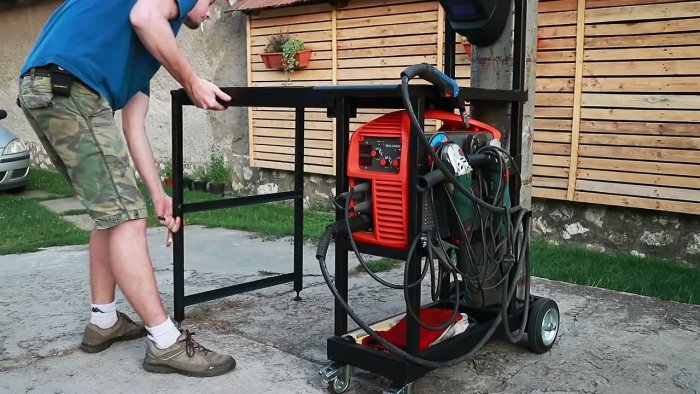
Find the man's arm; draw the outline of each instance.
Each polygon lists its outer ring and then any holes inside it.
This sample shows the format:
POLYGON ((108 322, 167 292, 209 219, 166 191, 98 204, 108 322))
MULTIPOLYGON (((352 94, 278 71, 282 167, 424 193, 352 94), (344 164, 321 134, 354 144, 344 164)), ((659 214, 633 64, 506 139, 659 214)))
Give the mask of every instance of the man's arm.
POLYGON ((131 98, 122 112, 122 121, 124 133, 128 148, 137 170, 141 178, 145 183, 153 202, 156 215, 163 218, 160 222, 172 232, 177 232, 180 225, 180 218, 172 218, 172 200, 164 191, 156 165, 151 146, 145 130, 145 120, 149 105, 149 97, 139 92, 131 98))
POLYGON ((221 110, 225 107, 217 101, 217 97, 224 101, 229 101, 231 98, 220 90, 216 85, 196 75, 183 53, 178 46, 173 32, 170 26, 169 21, 179 16, 178 2, 174 0, 138 0, 130 12, 130 21, 138 37, 147 49, 186 90, 190 98, 198 108, 221 110))

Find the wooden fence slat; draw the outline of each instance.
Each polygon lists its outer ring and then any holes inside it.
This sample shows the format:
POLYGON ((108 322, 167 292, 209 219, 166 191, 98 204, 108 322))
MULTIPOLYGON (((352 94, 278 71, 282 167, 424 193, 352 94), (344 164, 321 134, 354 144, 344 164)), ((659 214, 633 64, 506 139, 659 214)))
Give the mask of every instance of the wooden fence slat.
POLYGON ((647 185, 654 185, 685 188, 700 189, 700 178, 696 178, 684 176, 674 176, 646 174, 623 172, 595 170, 586 170, 578 170, 577 177, 580 179, 604 181, 608 181, 612 179, 620 179, 628 183, 647 185))
POLYGON ((436 35, 437 29, 437 23, 420 23, 422 24, 412 23, 414 24, 402 25, 376 26, 348 29, 339 29, 337 33, 338 40, 363 39, 381 37, 379 38, 400 36, 407 35, 405 36, 424 34, 436 35), (407 31, 407 27, 410 27, 410 31, 407 31))
POLYGON ((576 10, 576 0, 557 0, 555 1, 540 1, 538 5, 538 11, 541 13, 561 11, 567 11, 576 10))
MULTIPOLYGON (((253 138, 255 141, 256 145, 267 145, 290 146, 294 146, 294 140, 290 140, 289 138, 260 137, 259 137, 255 136, 253 138)), ((305 141, 305 146, 318 149, 333 149, 333 145, 331 141, 315 140, 305 141)))
POLYGON ((576 11, 561 11, 563 12, 542 13, 538 15, 538 26, 547 26, 560 25, 575 24, 576 20, 576 11))
POLYGON ((540 154, 535 153, 533 156, 533 163, 538 166, 540 165, 545 166, 553 166, 564 167, 568 169, 570 165, 570 156, 556 156, 552 155, 540 154))
POLYGON ((296 36, 296 34, 304 32, 312 32, 317 31, 321 32, 330 31, 331 23, 329 13, 323 21, 305 22, 303 24, 291 25, 286 25, 282 28, 278 26, 273 26, 265 28, 258 28, 252 34, 254 38, 263 37, 266 39, 270 35, 278 33, 287 33, 292 36, 296 36))
POLYGON ((329 4, 316 4, 312 5, 304 5, 292 7, 286 7, 282 8, 261 10, 255 14, 249 14, 248 17, 253 20, 260 19, 267 19, 271 18, 295 16, 303 16, 309 14, 325 12, 330 12, 333 7, 329 4))
POLYGON ((566 190, 562 189, 551 189, 540 187, 535 187, 532 191, 532 196, 538 198, 552 199, 565 200, 566 198, 566 190))
POLYGON ((686 110, 662 110, 662 109, 650 111, 650 110, 627 109, 605 108, 589 108, 585 107, 581 110, 582 114, 582 118, 589 119, 627 120, 632 121, 657 121, 680 122, 696 122, 700 123, 700 114, 698 111, 686 110))
POLYGON ((581 124, 581 130, 588 132, 622 134, 666 135, 669 136, 684 136, 697 137, 699 134, 697 124, 689 123, 672 123, 650 122, 617 121, 595 120, 583 120, 581 124))
POLYGON ((585 93, 582 98, 582 105, 588 107, 630 108, 636 108, 657 109, 661 108, 668 109, 687 109, 700 110, 700 95, 654 94, 611 94, 585 93))
POLYGON ((639 35, 623 36, 589 37, 585 38, 585 45, 586 49, 593 48, 620 48, 643 47, 661 47, 668 46, 691 45, 698 43, 700 39, 700 33, 692 32, 691 33, 679 34, 639 35))
MULTIPOLYGON (((591 9, 594 8, 604 8, 625 6, 632 5, 655 4, 678 2, 679 0, 593 0, 587 0, 586 7, 591 9)), ((686 0, 680 0, 681 2, 686 0)))
POLYGON ((568 182, 566 178, 560 178, 544 177, 533 175, 533 179, 532 183, 534 187, 542 187, 560 189, 566 189, 568 182))
POLYGON ((669 60, 667 61, 633 61, 611 62, 590 62, 585 64, 583 68, 584 75, 589 76, 629 76, 636 75, 640 76, 653 75, 696 75, 700 74, 700 60, 669 60))
POLYGON ((412 35, 397 37, 364 38, 352 39, 343 39, 338 36, 338 49, 339 53, 346 49, 373 48, 380 48, 388 46, 398 46, 421 45, 427 44, 436 45, 438 39, 434 36, 429 34, 420 34, 416 35, 412 35))
POLYGON ((571 49, 575 48, 576 43, 575 38, 553 38, 541 40, 538 44, 538 51, 557 50, 571 49))
POLYGON ((537 63, 562 62, 575 62, 575 53, 569 50, 563 51, 546 51, 538 50, 536 57, 537 63))
POLYGON ((690 18, 686 19, 669 20, 655 21, 646 21, 635 23, 616 23, 592 24, 586 26, 586 36, 592 37, 595 36, 619 36, 628 35, 651 34, 686 32, 697 31, 698 23, 698 18, 690 18))
POLYGON ((626 48, 604 49, 587 49, 584 59, 587 61, 604 61, 624 59, 631 60, 649 60, 672 59, 700 59, 700 46, 693 46, 647 48, 626 48))
POLYGON ((583 89, 588 92, 593 91, 602 92, 618 92, 622 91, 629 92, 658 92, 665 93, 669 92, 684 93, 697 93, 700 89, 700 77, 688 76, 680 77, 666 76, 640 78, 636 77, 589 77, 583 79, 583 89))
POLYGON ((568 178, 569 170, 570 169, 562 167, 546 166, 534 166, 533 169, 533 175, 553 177, 564 178, 568 178))
POLYGON ((696 15, 700 14, 700 3, 694 2, 683 2, 663 5, 653 4, 634 6, 613 7, 596 9, 590 9, 586 11, 586 20, 590 23, 623 22, 630 21, 668 19, 675 18, 683 18, 689 15, 696 15))
POLYGON ((406 67, 409 65, 426 62, 430 64, 437 64, 437 56, 433 53, 432 55, 414 56, 396 56, 394 57, 382 56, 372 59, 361 58, 357 59, 340 59, 338 62, 338 69, 353 68, 360 68, 392 66, 399 66, 406 67))
POLYGON ((535 108, 535 116, 538 118, 572 118, 573 114, 573 109, 570 107, 539 107, 539 106, 535 108))
POLYGON ((547 78, 541 77, 536 79, 536 88, 535 86, 537 92, 573 92, 574 88, 574 77, 554 78, 547 78))
POLYGON ((534 126, 535 130, 557 130, 569 132, 571 131, 572 124, 571 120, 550 119, 544 118, 536 118, 534 121, 534 126))
POLYGON ((619 157, 632 158, 638 160, 660 161, 671 162, 682 162, 694 164, 700 163, 700 152, 692 150, 664 149, 640 147, 598 146, 600 145, 580 145, 579 156, 583 156, 597 158, 605 157, 610 158, 621 158, 619 157))
POLYGON ((566 155, 570 155, 571 149, 571 144, 561 143, 533 142, 533 153, 540 154, 566 155))
MULTIPOLYGON (((581 134, 580 143, 585 144, 632 146, 637 146, 678 149, 700 149, 700 137, 650 136, 628 135, 598 134, 587 133, 581 134)), ((697 134, 700 136, 700 132, 697 134)))
POLYGON ((376 15, 368 17, 343 20, 339 20, 337 27, 339 29, 359 28, 372 26, 395 25, 401 25, 411 23, 425 23, 425 21, 437 21, 438 9, 432 9, 425 12, 413 12, 406 14, 398 14, 376 15))
POLYGON ((538 77, 557 77, 574 76, 576 67, 575 63, 544 63, 542 64, 538 64, 536 68, 536 73, 538 77))
POLYGON ((572 137, 570 133, 558 132, 552 132, 542 131, 536 130, 534 134, 534 141, 539 142, 553 142, 566 143, 570 143, 572 137))
POLYGON ((629 196, 625 196, 602 194, 582 192, 576 192, 574 201, 597 204, 650 209, 671 212, 676 212, 688 214, 700 214, 700 204, 686 202, 644 198, 629 196))
POLYGON ((274 18, 258 19, 251 19, 251 33, 255 33, 260 29, 271 27, 281 28, 279 26, 285 26, 310 23, 324 21, 328 20, 329 11, 325 11, 318 13, 309 13, 302 15, 293 15, 274 18))
MULTIPOLYGON (((294 163, 289 163, 256 159, 251 158, 251 166, 264 168, 290 171, 294 171, 294 163)), ((335 175, 334 169, 329 166, 324 166, 305 164, 304 167, 304 172, 318 174, 331 175, 335 175)))
POLYGON ((638 185, 619 183, 592 181, 579 179, 576 186, 577 191, 596 192, 641 197, 654 198, 693 202, 700 202, 700 194, 697 190, 648 185, 638 185))
POLYGON ((613 158, 609 158, 581 157, 579 160, 579 169, 593 169, 617 171, 623 172, 674 175, 697 177, 700 172, 700 164, 691 164, 668 162, 641 161, 636 158, 632 157, 628 160, 613 158))

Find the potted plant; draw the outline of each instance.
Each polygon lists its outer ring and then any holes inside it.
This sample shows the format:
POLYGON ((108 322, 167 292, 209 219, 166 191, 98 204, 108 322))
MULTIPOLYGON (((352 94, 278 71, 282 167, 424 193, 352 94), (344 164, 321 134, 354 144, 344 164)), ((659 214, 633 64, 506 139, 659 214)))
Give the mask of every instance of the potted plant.
POLYGON ((194 171, 194 179, 192 185, 193 190, 202 191, 206 191, 206 186, 209 179, 209 175, 206 167, 202 166, 197 166, 194 171))
POLYGON ((229 181, 230 177, 229 170, 224 161, 224 156, 220 153, 211 153, 208 173, 210 181, 207 186, 209 192, 216 194, 223 195, 226 185, 229 181))
POLYGON ((468 57, 471 58, 472 54, 472 44, 468 41, 467 37, 458 34, 458 38, 460 41, 468 57))
POLYGON ((173 180, 172 176, 173 176, 172 166, 171 162, 166 162, 163 167, 162 172, 162 176, 164 184, 170 187, 174 186, 173 185, 173 180))
POLYGON ((264 53, 259 54, 268 69, 284 70, 286 74, 293 72, 297 69, 307 67, 313 50, 305 48, 303 41, 288 34, 280 32, 272 35, 268 37, 268 42, 264 49, 264 53))

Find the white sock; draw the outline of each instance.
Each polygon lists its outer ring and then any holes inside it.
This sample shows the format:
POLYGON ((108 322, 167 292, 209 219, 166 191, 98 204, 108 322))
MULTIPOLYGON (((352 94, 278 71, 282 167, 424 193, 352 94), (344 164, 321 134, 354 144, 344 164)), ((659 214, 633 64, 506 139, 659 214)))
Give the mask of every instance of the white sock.
POLYGON ((91 304, 91 314, 90 323, 95 325, 103 329, 111 328, 115 325, 118 319, 116 311, 116 301, 112 301, 111 303, 107 304, 91 304))
POLYGON ((181 334, 180 330, 176 327, 170 318, 167 318, 164 322, 154 327, 145 326, 148 332, 148 338, 153 341, 156 347, 160 349, 166 349, 176 343, 177 340, 181 334))

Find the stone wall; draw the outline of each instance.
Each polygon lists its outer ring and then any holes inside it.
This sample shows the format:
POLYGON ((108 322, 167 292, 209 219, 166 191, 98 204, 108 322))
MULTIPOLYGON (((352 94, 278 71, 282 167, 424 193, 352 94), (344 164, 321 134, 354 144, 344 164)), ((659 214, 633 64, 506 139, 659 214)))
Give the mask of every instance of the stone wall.
MULTIPOLYGON (((19 108, 14 104, 17 93, 18 74, 44 23, 61 2, 54 0, 41 1, 21 0, 18 7, 10 9, 0 9, 0 36, 2 40, 0 47, 0 108, 8 111, 8 118, 2 122, 4 126, 14 131, 32 146, 33 165, 44 167, 50 166, 41 146, 19 108)), ((201 77, 209 79, 221 86, 243 86, 247 85, 246 40, 245 17, 240 14, 223 13, 229 6, 226 0, 217 0, 212 9, 212 19, 204 23, 202 29, 192 31, 183 26, 178 37, 178 42, 195 70, 201 77)), ((222 112, 210 112, 189 107, 184 110, 184 158, 188 167, 207 162, 212 150, 223 151, 228 158, 233 154, 246 155, 248 150, 247 133, 247 109, 232 108, 222 112)), ((156 159, 160 162, 168 161, 171 155, 170 90, 179 88, 178 83, 162 68, 152 81, 150 107, 147 119, 147 130, 156 159)), ((121 118, 118 112, 114 118, 120 123, 121 118)))
POLYGON ((700 268, 700 216, 671 213, 649 210, 608 206, 540 199, 533 199, 533 235, 563 243, 580 245, 597 251, 619 251, 638 256, 646 255, 680 260, 695 268, 700 268))

